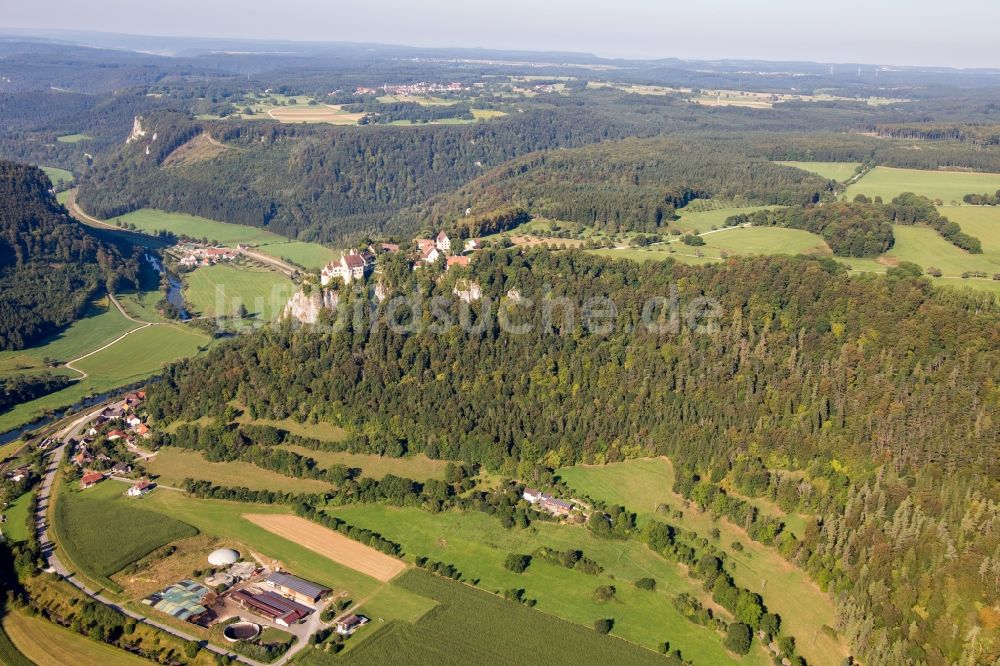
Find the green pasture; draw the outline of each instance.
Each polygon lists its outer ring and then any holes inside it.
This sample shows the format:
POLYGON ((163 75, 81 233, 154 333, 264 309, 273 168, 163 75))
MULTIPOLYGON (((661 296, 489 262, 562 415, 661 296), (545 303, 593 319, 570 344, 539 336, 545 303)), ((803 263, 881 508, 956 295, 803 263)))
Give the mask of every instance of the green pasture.
POLYGON ((25 541, 28 537, 28 518, 32 505, 33 492, 28 492, 23 494, 2 512, 5 517, 5 522, 0 526, 4 539, 8 541, 25 541))
POLYGON ((295 290, 295 285, 283 275, 272 269, 226 263, 220 263, 212 266, 200 267, 185 275, 184 299, 192 307, 192 313, 199 316, 220 317, 232 317, 237 315, 240 305, 244 306, 251 315, 258 319, 273 320, 278 318, 295 290))
MULTIPOLYGON (((493 592, 524 587, 526 597, 537 599, 536 609, 588 627, 599 617, 614 617, 613 634, 653 650, 665 639, 696 663, 724 663, 732 660, 713 631, 689 622, 673 608, 672 598, 681 592, 704 596, 696 582, 686 577, 682 569, 635 541, 600 540, 582 526, 570 526, 536 521, 527 529, 505 529, 496 517, 477 512, 450 511, 434 514, 415 508, 401 508, 382 505, 353 505, 327 508, 327 512, 356 525, 373 530, 402 544, 409 557, 423 556, 455 565, 469 579, 479 579, 478 587, 493 592), (602 574, 594 576, 536 559, 523 574, 512 573, 502 566, 508 552, 529 554, 541 546, 580 550, 606 568, 602 574), (608 584, 616 586, 616 598, 610 602, 598 602, 594 597, 595 587, 608 584), (648 576, 658 580, 657 590, 652 592, 635 589, 633 581, 648 576)), ((761 650, 753 650, 743 663, 767 663, 761 650)))
POLYGON ((173 447, 162 447, 156 455, 145 463, 148 472, 159 483, 174 487, 182 487, 185 479, 207 480, 217 485, 233 487, 246 487, 253 490, 292 491, 303 493, 322 493, 332 491, 332 486, 328 483, 317 480, 294 478, 244 462, 208 462, 200 452, 173 447))
POLYGON ((70 134, 57 137, 56 141, 63 143, 71 143, 73 144, 93 140, 92 136, 82 133, 78 133, 74 134, 70 134))
POLYGON ((849 200, 859 193, 871 197, 880 196, 887 202, 903 192, 911 192, 925 196, 933 200, 939 199, 945 204, 956 202, 960 203, 964 195, 972 193, 994 193, 1000 189, 1000 174, 969 172, 904 169, 878 166, 846 189, 846 195, 849 200))
POLYGON ((421 454, 399 458, 369 454, 357 454, 348 452, 315 450, 295 445, 282 445, 277 448, 291 451, 300 455, 310 457, 316 460, 323 469, 339 464, 362 470, 362 476, 379 479, 389 474, 421 481, 431 479, 444 479, 447 461, 433 460, 421 454))
POLYGON ((71 182, 74 177, 72 172, 61 168, 46 166, 39 167, 45 172, 54 187, 55 186, 65 182, 71 182))
POLYGON ((683 519, 663 518, 669 522, 709 539, 712 528, 719 528, 721 535, 717 545, 729 555, 731 572, 738 584, 761 594, 769 609, 782 615, 783 632, 795 636, 799 650, 811 664, 837 666, 848 653, 845 646, 822 631, 822 627, 836 625, 833 600, 813 583, 805 572, 787 561, 775 550, 752 541, 743 530, 724 519, 714 520, 711 515, 685 506, 684 499, 673 492, 674 470, 667 458, 633 460, 601 466, 578 466, 562 468, 556 472, 572 488, 588 496, 623 505, 638 513, 641 520, 651 520, 657 507, 662 504, 683 512, 683 519), (737 541, 743 545, 743 551, 733 550, 731 544, 737 541))

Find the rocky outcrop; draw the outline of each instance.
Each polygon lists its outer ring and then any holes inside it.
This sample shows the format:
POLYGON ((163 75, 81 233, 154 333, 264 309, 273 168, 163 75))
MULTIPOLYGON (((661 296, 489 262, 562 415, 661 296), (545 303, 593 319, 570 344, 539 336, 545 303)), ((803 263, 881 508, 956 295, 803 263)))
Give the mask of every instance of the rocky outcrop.
POLYGON ((334 310, 339 303, 339 294, 331 290, 314 289, 307 295, 303 290, 299 290, 290 298, 283 311, 283 318, 293 318, 304 324, 315 324, 319 319, 320 313, 324 310, 334 310))
POLYGON ((135 116, 132 130, 129 136, 126 140, 126 145, 134 141, 137 141, 146 136, 147 133, 142 124, 142 116, 135 116))
POLYGON ((459 280, 453 289, 453 294, 467 303, 479 300, 482 296, 482 290, 481 285, 477 282, 465 280, 459 280))

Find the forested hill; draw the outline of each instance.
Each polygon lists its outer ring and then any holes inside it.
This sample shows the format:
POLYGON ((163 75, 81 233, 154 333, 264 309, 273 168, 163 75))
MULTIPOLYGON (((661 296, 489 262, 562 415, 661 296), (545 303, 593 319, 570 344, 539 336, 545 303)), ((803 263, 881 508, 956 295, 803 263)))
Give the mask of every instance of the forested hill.
MULTIPOLYGON (((615 262, 576 252, 482 252, 472 264, 470 276, 491 300, 492 315, 479 331, 396 330, 354 322, 344 330, 275 329, 216 348, 206 356, 174 365, 149 392, 148 410, 161 423, 210 415, 226 423, 240 404, 252 418, 332 420, 354 433, 350 446, 356 450, 399 455, 407 451, 478 463, 526 479, 536 466, 610 462, 633 456, 668 454, 684 472, 679 491, 729 478, 746 494, 779 497, 785 510, 817 516, 800 535, 768 529, 765 539, 837 597, 840 631, 866 663, 951 663, 997 642, 998 625, 979 617, 975 609, 1000 603, 995 577, 1000 569, 1000 450, 1000 335, 995 298, 934 289, 914 266, 904 265, 883 276, 853 276, 831 259, 755 258, 697 267, 665 262, 615 262), (718 332, 650 332, 640 323, 644 305, 652 297, 669 297, 671 285, 678 285, 681 309, 703 295, 719 303, 718 332), (546 332, 540 304, 546 294, 579 303, 592 296, 607 296, 618 306, 611 331, 589 330, 579 316, 570 322, 557 315, 546 332), (514 299, 514 324, 531 323, 531 333, 507 334, 497 325, 496 304, 514 299)), ((399 292, 451 298, 453 322, 460 306, 451 295, 455 273, 436 281, 428 270, 396 276, 399 292)))
POLYGON ((467 211, 480 216, 505 207, 521 208, 536 216, 581 223, 614 232, 621 230, 657 232, 675 217, 675 210, 695 199, 719 198, 730 201, 736 199, 752 204, 777 204, 788 205, 814 203, 830 189, 830 183, 821 177, 774 163, 735 146, 704 139, 655 138, 604 142, 575 149, 535 153, 498 167, 455 192, 398 214, 389 227, 403 230, 421 226, 432 228, 454 225, 467 211))
POLYGON ((78 201, 89 213, 106 218, 142 207, 164 208, 252 226, 264 226, 287 236, 327 242, 339 241, 349 235, 376 232, 395 212, 457 188, 488 169, 533 151, 574 146, 654 131, 581 110, 536 110, 496 121, 456 126, 358 128, 284 125, 259 121, 221 125, 191 120, 179 114, 156 114, 142 120, 146 136, 130 143, 94 167, 82 180, 78 201), (202 133, 209 133, 227 148, 208 158, 178 164, 166 159, 177 147, 202 133))
POLYGON ((53 333, 79 316, 93 295, 103 289, 115 289, 121 281, 135 282, 138 270, 137 260, 91 235, 83 226, 70 218, 49 192, 51 185, 44 173, 36 167, 0 161, 0 349, 19 349, 53 333))

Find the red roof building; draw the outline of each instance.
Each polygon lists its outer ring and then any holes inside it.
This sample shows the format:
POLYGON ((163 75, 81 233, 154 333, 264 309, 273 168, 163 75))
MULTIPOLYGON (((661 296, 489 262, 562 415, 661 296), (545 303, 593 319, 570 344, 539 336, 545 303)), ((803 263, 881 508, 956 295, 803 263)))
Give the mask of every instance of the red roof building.
POLYGON ((84 474, 81 479, 81 488, 87 489, 104 480, 104 476, 101 472, 91 471, 84 474))

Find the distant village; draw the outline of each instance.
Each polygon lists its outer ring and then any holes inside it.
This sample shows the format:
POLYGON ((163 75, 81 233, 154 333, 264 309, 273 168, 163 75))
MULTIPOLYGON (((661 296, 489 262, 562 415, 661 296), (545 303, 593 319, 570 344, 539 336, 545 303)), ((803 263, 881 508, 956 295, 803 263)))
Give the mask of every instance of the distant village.
POLYGON ((418 83, 393 85, 385 84, 377 88, 358 86, 355 91, 355 95, 374 95, 380 93, 403 96, 424 96, 439 93, 450 93, 467 91, 471 88, 458 82, 452 82, 444 84, 438 83, 416 82, 418 83))

